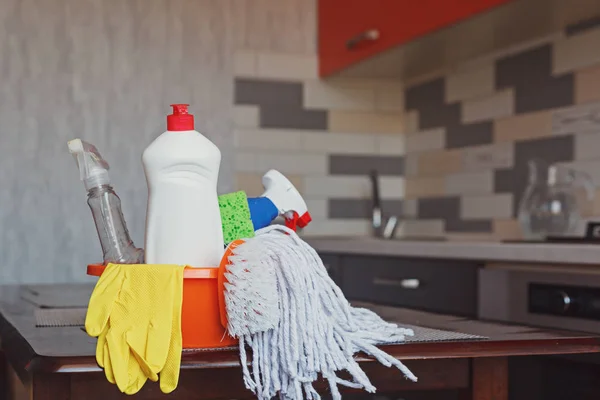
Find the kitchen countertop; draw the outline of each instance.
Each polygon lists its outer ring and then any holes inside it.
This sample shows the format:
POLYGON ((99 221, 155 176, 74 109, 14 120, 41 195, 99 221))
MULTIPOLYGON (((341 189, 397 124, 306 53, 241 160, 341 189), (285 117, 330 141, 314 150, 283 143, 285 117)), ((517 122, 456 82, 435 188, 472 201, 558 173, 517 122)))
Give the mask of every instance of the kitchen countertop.
POLYGON ((521 243, 442 241, 384 240, 371 237, 350 237, 305 236, 304 240, 321 253, 330 253, 385 256, 418 258, 493 261, 533 263, 547 263, 600 265, 600 245, 589 244, 521 243))

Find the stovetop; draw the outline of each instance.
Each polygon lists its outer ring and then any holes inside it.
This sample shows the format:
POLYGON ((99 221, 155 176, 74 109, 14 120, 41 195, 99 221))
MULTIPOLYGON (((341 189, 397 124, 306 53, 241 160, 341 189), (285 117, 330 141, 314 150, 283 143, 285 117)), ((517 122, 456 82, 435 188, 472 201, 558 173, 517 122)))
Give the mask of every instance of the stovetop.
POLYGON ((548 237, 540 240, 503 240, 502 243, 521 244, 546 244, 550 243, 561 244, 593 244, 600 245, 600 238, 574 237, 548 237))

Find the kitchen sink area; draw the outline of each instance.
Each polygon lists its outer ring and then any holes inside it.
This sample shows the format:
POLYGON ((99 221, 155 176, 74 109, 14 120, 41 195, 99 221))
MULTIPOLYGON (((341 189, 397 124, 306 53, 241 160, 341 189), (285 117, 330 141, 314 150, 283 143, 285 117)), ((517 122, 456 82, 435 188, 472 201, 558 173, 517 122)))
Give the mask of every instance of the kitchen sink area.
POLYGON ((303 237, 307 240, 333 240, 337 241, 350 240, 373 241, 395 241, 422 242, 441 242, 449 240, 444 237, 402 237, 384 238, 375 236, 371 236, 363 235, 365 236, 347 235, 308 235, 303 237))

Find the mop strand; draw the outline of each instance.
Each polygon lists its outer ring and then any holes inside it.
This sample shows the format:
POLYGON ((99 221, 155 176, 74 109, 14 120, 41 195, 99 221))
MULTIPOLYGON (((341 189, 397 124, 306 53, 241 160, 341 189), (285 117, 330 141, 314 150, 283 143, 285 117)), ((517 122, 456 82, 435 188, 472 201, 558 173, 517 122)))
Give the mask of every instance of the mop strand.
POLYGON ((362 350, 387 367, 396 367, 412 382, 418 379, 401 362, 383 351, 377 345, 403 342, 406 335, 413 336, 413 331, 385 321, 372 311, 351 306, 338 286, 332 281, 316 251, 306 243, 293 231, 283 226, 275 225, 258 230, 255 237, 234 248, 226 274, 225 296, 229 333, 239 338, 239 348, 245 385, 261 400, 270 399, 278 394, 283 399, 321 399, 312 384, 320 375, 328 381, 333 399, 342 399, 337 384, 374 393, 376 389, 352 355, 362 350), (345 370, 350 374, 352 381, 339 378, 336 372, 345 370), (247 362, 246 345, 252 350, 251 369, 247 362))

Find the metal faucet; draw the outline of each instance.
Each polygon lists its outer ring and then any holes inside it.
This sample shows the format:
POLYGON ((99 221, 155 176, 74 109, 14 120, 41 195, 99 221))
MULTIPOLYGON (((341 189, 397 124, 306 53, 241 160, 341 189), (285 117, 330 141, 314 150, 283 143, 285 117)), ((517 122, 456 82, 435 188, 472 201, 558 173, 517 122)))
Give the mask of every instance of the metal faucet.
POLYGON ((379 178, 377 170, 372 170, 369 176, 371 181, 372 189, 372 228, 374 236, 389 240, 395 236, 399 220, 397 216, 390 216, 383 225, 383 216, 379 186, 379 178))

